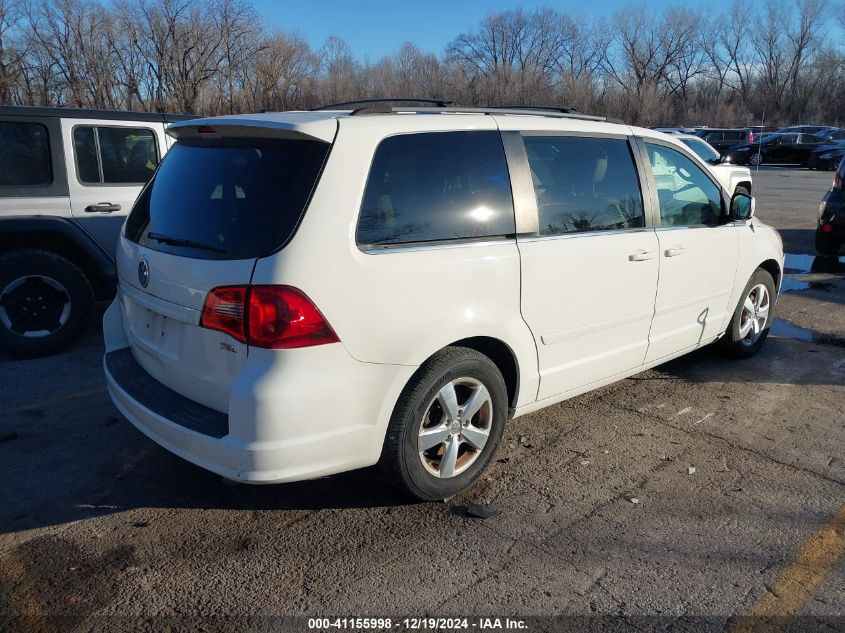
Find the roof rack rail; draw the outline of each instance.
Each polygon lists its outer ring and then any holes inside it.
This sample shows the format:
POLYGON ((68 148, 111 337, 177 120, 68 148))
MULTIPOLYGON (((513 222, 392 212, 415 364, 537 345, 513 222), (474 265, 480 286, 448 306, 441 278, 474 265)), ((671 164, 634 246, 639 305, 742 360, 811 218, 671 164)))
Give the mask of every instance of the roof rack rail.
POLYGON ((532 109, 519 107, 513 108, 491 107, 469 107, 444 106, 440 107, 365 107, 353 111, 350 115, 361 115, 401 113, 438 114, 458 113, 463 114, 506 115, 539 116, 558 118, 566 118, 600 122, 607 122, 622 123, 616 120, 609 120, 607 117, 560 111, 563 109, 532 109))
POLYGON ((536 105, 507 104, 509 105, 496 106, 505 109, 532 110, 548 111, 566 114, 571 113, 576 113, 578 112, 575 108, 551 106, 536 105))
POLYGON ((454 105, 453 101, 448 100, 424 98, 376 98, 348 101, 320 106, 312 109, 313 111, 328 110, 342 110, 351 109, 357 111, 367 107, 382 104, 397 103, 395 104, 406 103, 425 104, 441 108, 454 105))

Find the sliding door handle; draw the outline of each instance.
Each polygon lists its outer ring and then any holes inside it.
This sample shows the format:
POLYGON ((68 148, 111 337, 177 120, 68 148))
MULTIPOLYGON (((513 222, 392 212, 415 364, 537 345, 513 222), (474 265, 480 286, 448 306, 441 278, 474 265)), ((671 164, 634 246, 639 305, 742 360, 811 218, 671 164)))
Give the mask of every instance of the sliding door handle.
POLYGON ((683 255, 687 250, 683 247, 679 246, 675 246, 665 250, 665 257, 673 257, 683 255))

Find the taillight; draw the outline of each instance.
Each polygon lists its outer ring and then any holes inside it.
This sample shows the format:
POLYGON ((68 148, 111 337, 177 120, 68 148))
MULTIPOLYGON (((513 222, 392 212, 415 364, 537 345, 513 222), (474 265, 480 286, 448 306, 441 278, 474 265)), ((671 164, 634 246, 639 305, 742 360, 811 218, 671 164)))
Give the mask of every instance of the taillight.
POLYGON ((338 337, 317 308, 303 292, 290 286, 269 286, 244 286, 215 288, 207 295, 200 322, 200 326, 225 332, 237 339, 252 346, 275 349, 290 349, 339 342, 338 337), (240 301, 237 308, 231 304, 240 301))
POLYGON ((206 298, 200 318, 200 326, 206 328, 224 332, 241 342, 246 342, 245 321, 245 310, 247 291, 247 286, 227 286, 213 289, 206 298))
POLYGON ((750 131, 749 133, 749 137, 748 141, 749 143, 753 143, 754 141, 755 140, 753 131, 750 131))

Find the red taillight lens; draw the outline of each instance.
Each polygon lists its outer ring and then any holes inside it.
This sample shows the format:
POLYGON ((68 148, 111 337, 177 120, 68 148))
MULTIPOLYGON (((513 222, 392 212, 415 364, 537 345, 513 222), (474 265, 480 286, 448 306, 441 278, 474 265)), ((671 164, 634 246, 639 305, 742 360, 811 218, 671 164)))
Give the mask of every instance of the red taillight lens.
POLYGON ((245 321, 245 309, 247 293, 247 286, 227 286, 213 289, 206 298, 200 320, 200 326, 206 328, 225 332, 240 342, 246 342, 245 321))
POLYGON ((320 345, 340 341, 334 331, 310 299, 298 289, 287 286, 244 286, 240 287, 222 287, 212 290, 207 297, 200 322, 201 326, 226 332, 238 340, 254 346, 275 349, 286 349, 320 345), (240 300, 239 308, 231 305, 240 300))
POLYGON ((753 131, 750 131, 749 133, 749 137, 748 141, 749 143, 753 143, 755 139, 753 131))
POLYGON ((821 225, 821 231, 824 233, 828 234, 833 232, 833 227, 830 223, 826 223, 821 225))

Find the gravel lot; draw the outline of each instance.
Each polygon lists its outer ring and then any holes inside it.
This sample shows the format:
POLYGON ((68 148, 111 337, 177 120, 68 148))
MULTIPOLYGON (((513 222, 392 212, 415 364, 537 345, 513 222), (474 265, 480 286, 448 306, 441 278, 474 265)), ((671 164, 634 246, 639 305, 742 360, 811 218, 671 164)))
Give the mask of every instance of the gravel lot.
POLYGON ((444 503, 413 504, 396 495, 370 469, 297 485, 255 487, 230 484, 160 449, 123 420, 107 399, 101 369, 101 333, 95 328, 82 343, 62 356, 23 362, 0 357, 0 461, 5 471, 0 491, 0 630, 101 630, 179 627, 241 630, 253 616, 251 628, 305 630, 308 622, 275 620, 271 616, 406 616, 485 615, 505 617, 555 616, 584 619, 529 620, 529 629, 588 628, 747 630, 769 616, 788 616, 793 630, 842 630, 845 579, 845 261, 813 258, 813 229, 819 202, 832 177, 829 173, 767 168, 757 174, 758 216, 781 229, 788 254, 788 274, 773 335, 761 355, 747 361, 729 361, 704 350, 608 387, 512 422, 488 477, 467 492, 444 503), (478 519, 467 511, 473 503, 489 504, 496 516, 478 519))

